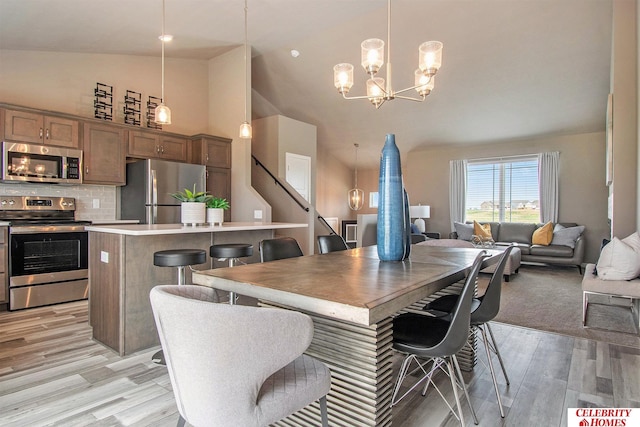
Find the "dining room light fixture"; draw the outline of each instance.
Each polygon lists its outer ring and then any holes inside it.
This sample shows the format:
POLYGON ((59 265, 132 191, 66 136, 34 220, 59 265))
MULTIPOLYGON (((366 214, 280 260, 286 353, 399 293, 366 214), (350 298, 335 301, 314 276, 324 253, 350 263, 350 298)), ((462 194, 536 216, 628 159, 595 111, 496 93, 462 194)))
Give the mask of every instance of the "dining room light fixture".
POLYGON ((249 119, 248 115, 247 96, 247 90, 249 86, 248 57, 248 9, 247 0, 245 0, 244 13, 244 27, 245 31, 244 50, 245 79, 245 89, 244 112, 245 121, 240 125, 239 132, 239 137, 243 139, 252 139, 252 128, 249 119))
POLYGON ((355 148, 355 186, 348 191, 348 198, 349 208, 356 211, 361 209, 364 204, 364 191, 358 187, 357 176, 357 157, 359 144, 354 144, 355 148))
POLYGON ((354 83, 353 74, 354 66, 349 63, 341 63, 334 66, 334 85, 342 95, 344 99, 368 99, 378 109, 384 102, 397 98, 420 102, 424 101, 434 87, 434 77, 441 65, 443 44, 438 41, 429 41, 422 43, 419 47, 418 69, 414 71, 414 86, 395 91, 392 86, 392 65, 390 60, 391 48, 391 0, 388 0, 387 21, 387 50, 386 79, 375 76, 384 63, 384 41, 376 38, 364 40, 361 44, 361 64, 369 76, 366 84, 367 96, 347 96, 354 83), (419 97, 400 95, 415 88, 419 97))
POLYGON ((162 65, 161 84, 161 98, 160 103, 155 109, 154 114, 156 123, 162 125, 167 125, 171 124, 171 110, 164 103, 165 98, 164 91, 165 69, 164 64, 165 48, 165 44, 167 40, 165 33, 165 0, 162 0, 162 34, 160 38, 162 46, 161 61, 162 65))

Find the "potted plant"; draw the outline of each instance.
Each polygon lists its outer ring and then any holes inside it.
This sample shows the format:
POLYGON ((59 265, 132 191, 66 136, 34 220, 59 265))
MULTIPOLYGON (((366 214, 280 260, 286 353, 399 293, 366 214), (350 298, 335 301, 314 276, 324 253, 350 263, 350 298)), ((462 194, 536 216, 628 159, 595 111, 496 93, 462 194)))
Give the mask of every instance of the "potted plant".
POLYGON ((206 213, 206 202, 212 197, 205 191, 196 192, 196 185, 194 182, 193 190, 188 189, 175 193, 171 193, 171 196, 181 202, 181 222, 184 226, 190 224, 193 226, 200 224, 205 223, 206 213))
POLYGON ((230 205, 228 201, 224 198, 218 197, 211 197, 206 201, 207 221, 212 227, 217 223, 222 226, 224 219, 224 210, 229 209, 230 205))

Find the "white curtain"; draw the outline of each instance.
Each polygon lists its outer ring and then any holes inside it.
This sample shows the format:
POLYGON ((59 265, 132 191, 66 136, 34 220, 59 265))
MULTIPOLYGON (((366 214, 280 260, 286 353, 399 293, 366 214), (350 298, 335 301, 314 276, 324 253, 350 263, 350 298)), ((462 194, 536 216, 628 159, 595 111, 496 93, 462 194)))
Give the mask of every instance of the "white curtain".
POLYGON ((540 204, 540 214, 541 222, 545 223, 550 221, 555 223, 558 219, 558 180, 559 158, 559 152, 547 152, 538 154, 538 170, 539 182, 540 204))
POLYGON ((461 222, 464 220, 466 207, 466 176, 467 160, 452 160, 450 164, 450 211, 451 231, 455 231, 454 225, 454 221, 461 222))

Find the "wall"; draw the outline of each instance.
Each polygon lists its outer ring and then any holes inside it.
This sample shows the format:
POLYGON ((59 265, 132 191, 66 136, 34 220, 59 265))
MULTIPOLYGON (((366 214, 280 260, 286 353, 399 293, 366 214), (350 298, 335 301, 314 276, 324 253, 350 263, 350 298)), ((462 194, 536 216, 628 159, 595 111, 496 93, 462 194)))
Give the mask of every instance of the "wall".
POLYGON ((315 253, 315 208, 316 192, 317 158, 316 127, 312 125, 279 115, 254 120, 252 124, 255 136, 252 142, 252 152, 256 157, 287 189, 290 193, 297 195, 297 191, 286 182, 286 152, 307 156, 311 158, 310 199, 308 203, 300 196, 296 198, 304 205, 309 207, 309 212, 304 212, 280 187, 275 185, 272 179, 260 167, 254 166, 252 174, 253 185, 272 206, 272 221, 281 222, 308 223, 308 228, 294 231, 286 230, 287 235, 296 238, 305 254, 315 253))
MULTIPOLYGON (((325 217, 337 217, 339 221, 347 219, 355 219, 355 212, 349 209, 347 199, 347 192, 351 188, 353 177, 353 172, 343 163, 335 157, 328 153, 330 152, 320 146, 318 148, 316 182, 316 207, 319 214, 325 217)), ((339 229, 335 231, 340 234, 341 230, 339 229)))
POLYGON ((612 235, 622 238, 638 230, 638 153, 638 76, 637 72, 638 50, 638 37, 637 2, 633 0, 614 0, 613 5, 613 33, 611 67, 611 92, 613 96, 613 182, 611 190, 613 205, 611 227, 612 235))
POLYGON ((585 134, 557 136, 542 139, 473 146, 442 147, 438 148, 412 151, 408 157, 407 164, 403 166, 405 184, 412 204, 421 203, 431 205, 431 218, 426 221, 427 231, 439 232, 445 237, 451 232, 449 209, 449 161, 456 159, 468 159, 539 153, 547 151, 560 151, 559 188, 559 222, 574 222, 586 226, 585 236, 587 241, 586 261, 592 262, 597 260, 601 240, 608 236, 607 211, 607 188, 605 184, 605 132, 585 134))
MULTIPOLYGON (((0 102, 72 114, 87 117, 93 117, 94 90, 97 82, 112 85, 114 89, 114 122, 123 123, 123 107, 126 90, 141 92, 144 105, 149 95, 161 97, 161 61, 159 57, 141 57, 122 55, 0 50, 0 102)), ((208 87, 207 61, 176 59, 165 59, 165 101, 172 111, 172 125, 165 126, 165 130, 190 135, 207 132, 207 119, 209 115, 208 99, 203 87, 208 87)))
MULTIPOLYGON (((142 93, 143 104, 149 95, 161 96, 161 65, 160 58, 111 55, 50 52, 0 50, 0 102, 72 114, 84 117, 93 117, 94 90, 97 81, 114 86, 114 123, 124 123, 122 108, 125 93, 127 89, 142 93)), ((207 94, 200 89, 208 84, 207 61, 165 59, 165 97, 168 105, 172 110, 172 125, 165 126, 166 130, 189 135, 207 132, 208 103, 207 94)), ((76 218, 84 220, 112 220, 117 218, 117 189, 112 186, 86 185, 76 186, 29 184, 0 184, 0 195, 28 195, 73 197, 77 199, 76 218), (98 200, 99 208, 93 208, 93 200, 98 200)))
POLYGON ((245 63, 244 54, 244 47, 238 47, 220 56, 209 60, 208 91, 210 113, 208 117, 208 133, 225 137, 232 139, 232 221, 250 222, 254 220, 254 211, 259 210, 263 212, 263 220, 270 221, 271 215, 270 207, 251 185, 251 140, 239 139, 239 126, 245 119, 245 102, 247 102, 247 109, 251 112, 251 92, 247 86, 244 72, 237 72, 241 70, 251 73, 251 62, 245 63))

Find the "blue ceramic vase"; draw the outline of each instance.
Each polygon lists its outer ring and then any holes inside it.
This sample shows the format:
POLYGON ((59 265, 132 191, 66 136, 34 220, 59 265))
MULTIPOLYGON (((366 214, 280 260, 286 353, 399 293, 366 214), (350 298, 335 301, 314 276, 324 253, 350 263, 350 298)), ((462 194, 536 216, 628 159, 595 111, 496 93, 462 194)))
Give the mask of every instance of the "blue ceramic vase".
POLYGON ((377 223, 377 248, 379 259, 383 261, 401 261, 410 256, 410 226, 408 197, 404 188, 401 169, 400 154, 395 142, 395 135, 388 134, 381 154, 379 184, 379 197, 377 223))

